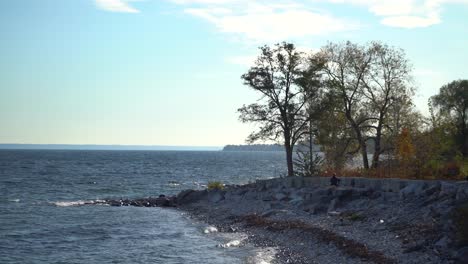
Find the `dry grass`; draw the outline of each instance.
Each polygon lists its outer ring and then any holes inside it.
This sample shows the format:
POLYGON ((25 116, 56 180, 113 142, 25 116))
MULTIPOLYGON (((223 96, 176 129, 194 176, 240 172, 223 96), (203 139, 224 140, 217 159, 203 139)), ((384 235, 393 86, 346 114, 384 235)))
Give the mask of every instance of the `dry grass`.
POLYGON ((207 186, 207 189, 210 190, 223 190, 224 188, 224 184, 220 183, 222 182, 216 181, 212 181, 214 182, 209 182, 207 186))
POLYGON ((410 179, 433 180, 463 180, 465 176, 463 172, 456 176, 451 176, 447 173, 443 172, 446 170, 450 170, 453 164, 448 164, 443 171, 433 171, 428 170, 420 171, 412 169, 407 169, 399 167, 381 167, 374 169, 369 169, 367 170, 359 168, 349 169, 333 170, 335 169, 328 169, 321 172, 320 176, 331 177, 335 173, 340 177, 355 177, 378 178, 393 178, 410 179))

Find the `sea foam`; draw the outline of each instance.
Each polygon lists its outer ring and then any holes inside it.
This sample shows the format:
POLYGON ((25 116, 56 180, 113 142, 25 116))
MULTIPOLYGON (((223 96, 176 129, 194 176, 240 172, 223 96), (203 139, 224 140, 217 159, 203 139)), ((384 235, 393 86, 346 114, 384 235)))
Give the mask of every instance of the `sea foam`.
POLYGON ((105 204, 104 203, 105 201, 103 200, 80 200, 76 201, 61 201, 53 202, 51 203, 59 207, 79 206, 84 205, 105 204))
POLYGON ((218 232, 218 229, 217 228, 212 226, 209 226, 205 228, 204 231, 205 235, 206 234, 218 232))

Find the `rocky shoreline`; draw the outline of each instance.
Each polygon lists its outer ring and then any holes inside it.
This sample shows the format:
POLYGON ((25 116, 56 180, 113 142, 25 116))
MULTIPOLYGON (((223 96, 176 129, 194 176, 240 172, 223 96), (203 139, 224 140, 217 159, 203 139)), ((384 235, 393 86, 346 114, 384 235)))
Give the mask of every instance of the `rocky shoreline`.
POLYGON ((292 178, 273 179, 240 186, 227 186, 221 190, 184 190, 176 196, 133 200, 105 201, 109 205, 160 206, 176 207, 187 212, 193 217, 215 226, 222 232, 243 232, 249 235, 247 241, 259 247, 272 246, 279 248, 276 263, 468 263, 468 248, 466 244, 468 224, 468 214, 464 211, 468 206, 468 182, 420 181, 348 178, 343 179, 341 187, 329 186, 327 178, 311 178, 290 177, 292 178))

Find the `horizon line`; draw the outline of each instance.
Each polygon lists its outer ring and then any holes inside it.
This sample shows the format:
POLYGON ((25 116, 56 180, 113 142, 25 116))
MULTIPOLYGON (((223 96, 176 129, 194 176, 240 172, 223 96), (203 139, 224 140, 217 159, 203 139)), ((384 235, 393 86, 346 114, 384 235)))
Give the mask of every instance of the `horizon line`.
POLYGON ((200 146, 178 145, 137 145, 115 144, 46 144, 24 143, 0 143, 0 149, 56 149, 67 150, 65 149, 78 150, 222 150, 224 146, 200 146))

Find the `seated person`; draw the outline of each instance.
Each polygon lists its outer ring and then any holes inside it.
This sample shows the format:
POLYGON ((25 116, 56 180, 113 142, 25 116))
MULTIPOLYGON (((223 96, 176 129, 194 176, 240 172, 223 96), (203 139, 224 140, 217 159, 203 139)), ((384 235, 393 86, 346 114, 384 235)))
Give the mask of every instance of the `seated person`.
POLYGON ((334 186, 338 186, 338 185, 341 180, 336 177, 336 173, 335 172, 330 180, 331 185, 334 186))

